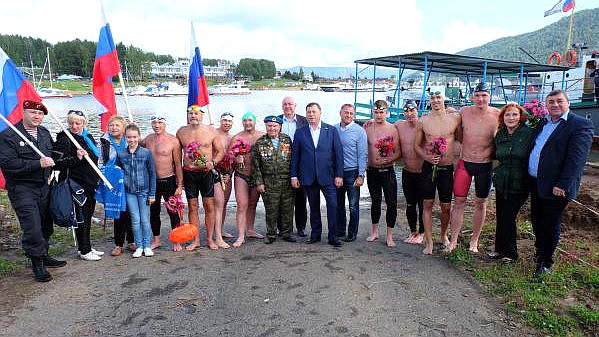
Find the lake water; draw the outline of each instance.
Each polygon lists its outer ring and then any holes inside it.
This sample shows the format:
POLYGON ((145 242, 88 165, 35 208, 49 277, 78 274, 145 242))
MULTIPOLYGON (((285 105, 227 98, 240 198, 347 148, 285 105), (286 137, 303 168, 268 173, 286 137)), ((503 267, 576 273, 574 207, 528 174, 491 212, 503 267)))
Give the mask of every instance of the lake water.
MULTIPOLYGON (((320 104, 322 108, 322 121, 331 124, 339 123, 339 111, 342 104, 347 103, 354 104, 354 94, 349 92, 296 91, 274 90, 266 90, 264 91, 252 91, 250 95, 228 96, 210 96, 210 111, 214 122, 218 127, 218 118, 224 112, 231 112, 236 117, 231 132, 234 134, 242 130, 241 118, 246 112, 251 111, 257 116, 256 130, 265 131, 263 118, 271 114, 282 114, 281 103, 283 98, 287 96, 293 97, 297 103, 296 113, 305 115, 305 106, 312 101, 320 104)), ((150 117, 156 113, 161 113, 167 117, 167 131, 174 134, 178 128, 186 124, 187 96, 167 97, 156 97, 134 96, 129 98, 130 106, 134 120, 141 127, 143 137, 151 132, 150 117)), ((43 102, 66 123, 66 112, 70 109, 82 110, 88 115, 90 132, 95 136, 100 136, 99 119, 97 115, 97 103, 91 95, 84 95, 65 99, 47 99, 43 102)), ((127 116, 127 112, 123 96, 117 96, 117 108, 119 115, 127 116)), ((58 128, 51 118, 46 118, 44 125, 56 134, 58 128)), ((372 98, 370 93, 359 93, 359 102, 369 102, 372 98)), ((384 99, 384 93, 377 93, 376 99, 384 99)), ((208 116, 204 116, 204 123, 208 125, 208 116)))
MULTIPOLYGON (((241 117, 250 110, 257 116, 256 130, 265 131, 263 118, 269 115, 282 113, 281 103, 284 97, 289 96, 293 97, 297 104, 296 113, 305 115, 305 106, 311 102, 318 102, 322 109, 322 121, 331 124, 339 123, 339 112, 341 105, 348 103, 353 104, 355 96, 350 92, 294 91, 276 90, 267 90, 263 91, 252 91, 250 95, 228 96, 210 96, 210 110, 214 123, 218 127, 218 118, 224 112, 232 112, 235 118, 231 132, 233 134, 242 131, 241 117)), ((156 97, 134 96, 128 98, 134 120, 140 127, 143 137, 152 132, 149 118, 156 113, 160 113, 167 117, 167 132, 174 134, 182 126, 186 125, 187 96, 167 97, 156 97)), ((68 110, 73 109, 84 111, 88 117, 88 128, 97 140, 101 135, 97 110, 97 103, 91 94, 62 99, 47 99, 43 102, 56 114, 66 127, 66 114, 68 110)), ((44 124, 54 136, 60 129, 50 117, 46 117, 44 124)), ((116 96, 119 115, 126 116, 127 112, 123 96, 116 96)), ((371 93, 358 93, 358 102, 369 102, 372 98, 371 93)), ((369 197, 368 190, 365 184, 361 189, 361 197, 365 199, 369 197)), ((398 180, 398 194, 401 189, 400 169, 396 169, 398 180)), ((375 99, 384 99, 384 93, 376 93, 375 99)), ((208 116, 204 116, 204 123, 208 125, 208 116)), ((233 192, 230 203, 234 200, 233 192)))

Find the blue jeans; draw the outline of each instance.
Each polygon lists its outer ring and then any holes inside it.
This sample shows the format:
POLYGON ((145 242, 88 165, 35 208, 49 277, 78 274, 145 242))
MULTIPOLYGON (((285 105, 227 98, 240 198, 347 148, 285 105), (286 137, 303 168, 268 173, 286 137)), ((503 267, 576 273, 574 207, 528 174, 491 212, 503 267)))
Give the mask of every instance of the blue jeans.
POLYGON ((152 232, 150 222, 150 213, 147 194, 136 194, 126 193, 127 205, 131 218, 131 224, 136 246, 139 248, 149 248, 152 240, 152 232))
POLYGON ((347 193, 349 204, 349 211, 350 215, 349 224, 347 228, 347 235, 357 237, 359 221, 359 206, 360 188, 353 185, 358 176, 358 169, 344 171, 343 180, 343 186, 337 190, 337 219, 338 223, 337 230, 337 237, 343 237, 346 233, 346 223, 345 194, 347 193))

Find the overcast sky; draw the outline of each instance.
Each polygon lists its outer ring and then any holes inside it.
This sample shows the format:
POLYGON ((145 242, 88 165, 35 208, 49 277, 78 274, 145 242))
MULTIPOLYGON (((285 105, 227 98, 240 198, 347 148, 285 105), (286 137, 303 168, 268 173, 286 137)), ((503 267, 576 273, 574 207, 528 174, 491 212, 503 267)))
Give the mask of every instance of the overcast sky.
MULTIPOLYGON (((188 56, 190 42, 190 21, 194 21, 198 43, 204 58, 224 58, 235 62, 244 57, 271 59, 279 69, 295 66, 351 66, 355 59, 429 50, 452 53, 488 42, 498 38, 536 30, 556 21, 566 14, 561 13, 543 18, 544 11, 552 7, 557 0, 510 0, 488 1, 464 0, 445 1, 439 0, 368 0, 364 1, 310 0, 293 1, 275 0, 184 0, 170 1, 148 0, 104 0, 104 8, 116 42, 121 41, 155 53, 188 56)), ((78 38, 97 41, 100 25, 99 0, 1 0, 0 33, 5 34, 17 34, 42 38, 52 43, 78 38)), ((599 6, 599 0, 576 0, 576 11, 599 6)))

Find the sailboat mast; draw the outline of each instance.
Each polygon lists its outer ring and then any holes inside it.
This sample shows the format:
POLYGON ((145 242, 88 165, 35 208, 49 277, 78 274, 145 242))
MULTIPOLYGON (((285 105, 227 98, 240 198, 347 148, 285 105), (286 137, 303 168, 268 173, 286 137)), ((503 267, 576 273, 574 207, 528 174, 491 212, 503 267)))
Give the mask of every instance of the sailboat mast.
POLYGON ((51 90, 53 88, 53 84, 51 68, 49 54, 49 47, 47 47, 47 59, 49 72, 50 86, 51 90))
POLYGON ((573 24, 574 8, 572 8, 570 16, 569 25, 569 31, 568 36, 566 49, 564 50, 569 51, 567 50, 571 49, 572 31, 573 24))
POLYGON ((30 57, 30 61, 32 77, 32 82, 35 87, 35 76, 34 67, 32 59, 31 54, 29 55, 30 57))

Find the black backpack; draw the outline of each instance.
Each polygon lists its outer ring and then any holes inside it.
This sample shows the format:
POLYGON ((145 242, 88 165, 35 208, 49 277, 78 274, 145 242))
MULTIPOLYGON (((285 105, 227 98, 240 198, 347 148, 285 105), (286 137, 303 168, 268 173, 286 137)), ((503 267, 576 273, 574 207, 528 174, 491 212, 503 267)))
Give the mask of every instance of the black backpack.
POLYGON ((50 198, 49 209, 54 223, 61 227, 77 227, 78 220, 82 218, 78 213, 77 210, 81 210, 83 205, 86 201, 86 197, 83 189, 79 184, 68 178, 54 184, 51 189, 50 194, 50 198))

